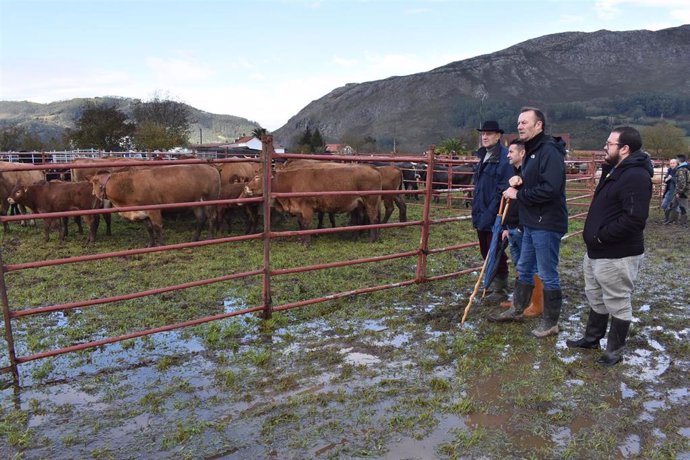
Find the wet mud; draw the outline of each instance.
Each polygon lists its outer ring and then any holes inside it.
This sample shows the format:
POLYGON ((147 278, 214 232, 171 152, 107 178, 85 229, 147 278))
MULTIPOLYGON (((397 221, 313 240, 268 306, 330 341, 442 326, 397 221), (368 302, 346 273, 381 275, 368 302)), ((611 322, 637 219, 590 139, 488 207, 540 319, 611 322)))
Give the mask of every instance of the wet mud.
MULTIPOLYGON (((600 350, 575 351, 567 348, 564 340, 581 335, 588 314, 580 267, 584 247, 577 236, 563 244, 561 268, 565 296, 560 335, 539 341, 528 335, 535 321, 498 326, 485 320, 496 307, 489 300, 476 303, 464 329, 457 326, 474 280, 389 291, 387 302, 360 309, 341 301, 319 317, 305 312, 290 312, 270 329, 254 316, 227 319, 216 333, 221 339, 210 340, 210 326, 172 332, 89 351, 21 365, 21 386, 15 386, 7 374, 0 376, 0 457, 69 459, 78 458, 238 458, 377 458, 394 459, 469 458, 690 458, 690 266, 687 262, 689 232, 650 222, 647 234, 647 253, 633 301, 635 316, 622 364, 607 369, 595 364, 600 350)), ((227 299, 226 311, 244 306, 242 299, 227 299)), ((58 327, 65 318, 56 313, 49 327, 58 327)))

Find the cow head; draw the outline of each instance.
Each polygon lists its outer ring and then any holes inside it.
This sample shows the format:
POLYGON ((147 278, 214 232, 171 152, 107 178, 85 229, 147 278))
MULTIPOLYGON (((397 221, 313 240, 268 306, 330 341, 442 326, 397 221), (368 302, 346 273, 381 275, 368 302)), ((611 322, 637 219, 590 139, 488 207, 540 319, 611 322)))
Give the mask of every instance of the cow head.
POLYGON ((19 185, 14 187, 7 199, 10 204, 16 204, 20 202, 27 192, 28 188, 24 186, 19 185))
POLYGON ((98 200, 102 200, 107 199, 106 192, 106 186, 111 176, 110 173, 100 173, 93 176, 90 180, 92 187, 92 193, 98 200))
POLYGON ((256 175, 251 181, 247 182, 242 193, 240 197, 243 198, 247 198, 259 196, 262 196, 263 191, 262 182, 262 178, 260 175, 256 175))

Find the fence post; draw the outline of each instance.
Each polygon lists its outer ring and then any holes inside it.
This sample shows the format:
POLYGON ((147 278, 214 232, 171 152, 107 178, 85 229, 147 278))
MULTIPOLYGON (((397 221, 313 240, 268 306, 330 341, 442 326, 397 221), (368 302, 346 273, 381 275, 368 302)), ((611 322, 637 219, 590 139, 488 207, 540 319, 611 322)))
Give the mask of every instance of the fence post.
POLYGON ((262 300, 264 308, 263 314, 263 318, 267 320, 272 318, 271 276, 270 263, 271 204, 271 186, 273 150, 273 137, 265 134, 262 138, 262 179, 263 201, 263 277, 262 300))
POLYGON ((0 248, 0 302, 2 303, 3 317, 5 333, 5 338, 7 345, 11 371, 18 382, 19 377, 16 358, 16 354, 14 346, 10 309, 5 280, 5 266, 2 257, 2 251, 0 248))
POLYGON ((425 185, 424 202, 422 221, 422 225, 416 275, 416 282, 421 283, 425 281, 426 277, 427 258, 428 250, 428 244, 430 229, 430 208, 432 197, 435 145, 430 145, 427 151, 427 169, 425 185))

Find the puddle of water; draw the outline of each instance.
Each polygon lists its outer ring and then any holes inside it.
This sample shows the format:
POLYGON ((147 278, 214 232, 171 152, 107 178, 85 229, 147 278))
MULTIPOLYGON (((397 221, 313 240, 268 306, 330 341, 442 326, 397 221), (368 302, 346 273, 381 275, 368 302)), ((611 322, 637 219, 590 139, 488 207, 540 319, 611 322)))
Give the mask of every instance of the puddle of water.
POLYGON ((382 320, 366 320, 361 323, 360 327, 364 329, 365 330, 377 332, 383 331, 388 329, 388 327, 382 324, 382 320))
POLYGON ((247 308, 247 305, 244 299, 236 297, 228 297, 223 300, 224 313, 228 313, 230 312, 247 308))
POLYGON ((657 341, 653 339, 650 339, 648 342, 651 347, 658 351, 666 351, 665 347, 662 345, 657 341))
POLYGON ((642 412, 637 419, 638 422, 652 422, 656 419, 655 418, 651 413, 647 412, 642 412))
POLYGON ((393 337, 379 339, 371 343, 376 346, 393 346, 397 348, 401 348, 405 344, 409 343, 412 339, 412 335, 408 333, 404 333, 391 336, 393 337))
POLYGON ((660 439, 665 439, 668 437, 658 428, 654 428, 652 432, 652 434, 656 437, 660 439))
POLYGON ((357 352, 352 352, 353 348, 350 347, 340 350, 340 353, 345 355, 344 360, 347 363, 353 365, 369 365, 381 363, 381 359, 373 355, 357 352))
POLYGON ((620 388, 621 394, 621 398, 623 399, 627 399, 635 397, 638 393, 636 392, 630 388, 623 382, 621 382, 620 388))
POLYGON ((555 431, 551 436, 551 439, 554 444, 560 448, 565 448, 568 444, 572 438, 572 433, 570 427, 557 427, 555 431))
POLYGON ((508 423, 510 419, 511 415, 507 413, 499 415, 493 415, 482 413, 473 413, 468 416, 469 421, 469 425, 473 427, 494 428, 504 428, 508 423))
POLYGON ((623 442, 618 446, 618 450, 620 451, 624 458, 628 458, 632 456, 636 456, 640 454, 641 448, 641 441, 639 436, 635 434, 630 434, 632 435, 627 436, 623 442))
POLYGON ((686 438, 690 438, 690 427, 682 427, 677 430, 678 434, 686 438))
POLYGON ((407 459, 422 459, 435 458, 435 447, 443 443, 452 442, 455 438, 455 432, 459 430, 467 430, 468 428, 463 419, 457 416, 451 414, 443 417, 435 428, 428 436, 421 440, 405 436, 397 437, 388 444, 388 453, 381 458, 390 460, 407 459))
POLYGON ((663 374, 667 371, 671 364, 671 359, 668 355, 654 352, 644 349, 637 349, 624 355, 624 361, 630 367, 625 372, 627 376, 649 382, 654 382, 663 374))
POLYGON ((664 400, 650 400, 652 401, 647 401, 643 402, 643 406, 647 411, 651 412, 655 411, 659 409, 664 409, 667 407, 664 400))
POLYGON ((672 389, 668 391, 668 396, 670 403, 674 405, 679 404, 688 404, 690 401, 690 393, 688 388, 678 388, 676 389, 672 389))

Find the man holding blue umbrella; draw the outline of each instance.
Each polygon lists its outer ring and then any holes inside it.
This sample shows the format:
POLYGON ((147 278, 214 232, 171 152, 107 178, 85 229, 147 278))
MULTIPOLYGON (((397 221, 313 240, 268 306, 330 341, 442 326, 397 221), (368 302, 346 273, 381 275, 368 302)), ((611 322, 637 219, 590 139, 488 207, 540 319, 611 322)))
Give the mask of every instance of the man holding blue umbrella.
MULTIPOLYGON (((513 175, 513 169, 507 158, 507 148, 500 142, 503 132, 497 121, 485 121, 478 130, 481 134, 481 146, 475 154, 479 161, 473 178, 474 188, 472 204, 472 223, 477 232, 482 257, 486 260, 491 245, 494 224, 499 208, 502 193, 508 186, 508 181, 513 175)), ((497 261, 496 276, 486 291, 490 293, 507 294, 508 288, 508 271, 507 258, 504 251, 501 251, 499 260, 497 261)))

